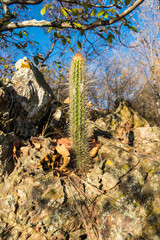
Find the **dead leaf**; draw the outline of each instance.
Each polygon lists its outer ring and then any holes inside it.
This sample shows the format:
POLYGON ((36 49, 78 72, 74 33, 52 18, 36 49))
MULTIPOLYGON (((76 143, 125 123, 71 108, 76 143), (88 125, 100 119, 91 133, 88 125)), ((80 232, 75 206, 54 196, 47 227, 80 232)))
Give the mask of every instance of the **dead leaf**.
POLYGON ((70 102, 70 98, 68 97, 64 100, 64 104, 69 104, 70 102))
POLYGON ((95 147, 92 148, 89 153, 89 156, 92 158, 96 157, 96 156, 101 145, 98 141, 97 143, 93 143, 95 144, 95 147))
POLYGON ((29 155, 29 151, 31 148, 31 146, 24 146, 26 147, 21 147, 20 150, 20 156, 23 156, 24 157, 29 155))
POLYGON ((41 143, 34 143, 34 145, 36 150, 40 150, 41 147, 41 143))
POLYGON ((13 160, 17 162, 18 162, 18 159, 16 154, 17 150, 15 146, 13 146, 13 160))
POLYGON ((65 146, 69 151, 71 148, 71 140, 67 138, 60 138, 59 140, 58 138, 57 145, 62 145, 60 144, 64 145, 65 145, 65 146))
POLYGON ((93 107, 92 101, 89 101, 87 104, 88 109, 89 108, 93 107))
POLYGON ((62 155, 63 159, 63 164, 60 168, 59 170, 62 170, 69 164, 70 160, 70 154, 68 150, 64 144, 57 144, 57 145, 56 149, 58 153, 62 155))
POLYGON ((70 154, 68 150, 65 145, 66 144, 57 144, 57 145, 56 149, 58 153, 60 153, 63 157, 70 156, 70 154))
POLYGON ((59 121, 62 115, 62 110, 60 106, 58 109, 57 107, 55 114, 54 112, 53 116, 56 121, 59 121))

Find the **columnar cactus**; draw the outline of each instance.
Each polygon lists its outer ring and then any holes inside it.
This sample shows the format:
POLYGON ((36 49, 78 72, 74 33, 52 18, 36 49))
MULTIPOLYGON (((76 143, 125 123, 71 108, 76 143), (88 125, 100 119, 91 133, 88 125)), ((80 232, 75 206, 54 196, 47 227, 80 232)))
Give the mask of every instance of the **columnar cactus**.
POLYGON ((73 147, 76 155, 76 165, 79 169, 83 169, 85 165, 86 161, 87 153, 87 149, 86 128, 86 105, 85 107, 86 101, 86 86, 84 76, 84 60, 81 54, 76 54, 73 58, 72 60, 70 74, 69 82, 70 90, 70 128, 71 138, 73 143, 73 147))

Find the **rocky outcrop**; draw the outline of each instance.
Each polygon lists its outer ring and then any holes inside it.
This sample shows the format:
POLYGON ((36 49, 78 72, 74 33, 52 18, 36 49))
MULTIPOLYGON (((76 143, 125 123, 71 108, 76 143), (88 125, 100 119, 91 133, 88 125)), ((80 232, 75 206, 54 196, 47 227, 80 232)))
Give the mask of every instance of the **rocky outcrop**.
POLYGON ((97 136, 98 140, 101 144, 97 157, 93 159, 92 167, 84 174, 74 172, 71 164, 68 168, 67 172, 60 172, 61 176, 57 175, 54 169, 50 170, 44 168, 43 162, 49 161, 49 156, 54 162, 55 146, 55 139, 38 138, 32 139, 33 145, 29 144, 20 148, 18 152, 19 156, 12 172, 0 185, 0 222, 0 239, 7 240, 15 239, 22 240, 33 240, 42 239, 46 240, 65 239, 100 239, 117 240, 121 239, 146 240, 158 240, 160 237, 160 193, 159 189, 160 173, 160 163, 159 152, 148 153, 142 151, 142 145, 149 140, 148 131, 153 132, 154 140, 153 142, 160 145, 159 128, 154 129, 149 128, 137 128, 137 134, 141 134, 141 145, 134 147, 129 146, 115 139, 109 139, 101 136, 97 136))
MULTIPOLYGON (((14 76, 13 81, 9 88, 1 84, 0 89, 0 193, 0 240, 75 240, 79 239, 100 240, 160 240, 160 192, 159 188, 160 176, 160 127, 149 127, 147 121, 134 111, 127 101, 120 101, 114 113, 90 123, 89 133, 91 143, 96 151, 90 155, 93 159, 88 159, 90 164, 84 173, 74 169, 72 163, 74 156, 70 140, 57 135, 51 138, 47 138, 40 136, 33 137, 36 133, 38 117, 40 113, 44 116, 51 98, 50 93, 37 83, 29 61, 21 61, 16 64, 19 73, 14 76), (21 140, 16 131, 13 126, 18 126, 21 136, 21 140), (23 133, 24 128, 28 133, 23 133), (19 82, 23 81, 23 87, 19 82), (29 137, 23 139, 22 136, 29 137)), ((59 114, 58 107, 53 116, 59 114)))
POLYGON ((149 123, 142 117, 136 112, 135 112, 130 103, 124 100, 124 99, 117 100, 117 101, 115 105, 115 110, 114 112, 103 117, 98 118, 94 123, 90 125, 89 130, 89 135, 92 135, 93 131, 98 129, 99 134, 101 130, 102 135, 110 136, 114 137, 124 143, 131 145, 133 145, 134 139, 134 132, 137 127, 145 127, 149 126, 149 123))

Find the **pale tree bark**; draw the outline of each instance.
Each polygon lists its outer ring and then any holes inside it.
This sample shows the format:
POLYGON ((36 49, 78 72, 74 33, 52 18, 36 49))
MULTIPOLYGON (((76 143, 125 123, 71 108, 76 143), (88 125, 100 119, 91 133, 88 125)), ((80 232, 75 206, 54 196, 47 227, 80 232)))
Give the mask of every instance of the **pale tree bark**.
MULTIPOLYGON (((97 27, 111 25, 117 22, 125 17, 129 14, 141 4, 145 0, 137 0, 129 7, 124 11, 115 17, 109 20, 97 20, 91 23, 87 24, 81 24, 81 27, 78 27, 68 20, 67 19, 62 21, 56 22, 58 21, 48 21, 44 20, 38 21, 34 19, 24 21, 20 22, 11 22, 7 24, 3 25, 3 23, 0 27, 0 32, 8 31, 14 29, 29 27, 51 27, 63 29, 65 28, 69 28, 81 30, 87 30, 97 28, 97 27)), ((10 5, 19 3, 24 4, 30 4, 34 5, 38 4, 44 0, 4 0, 2 5, 5 13, 8 14, 10 13, 9 8, 10 5)), ((69 2, 72 3, 72 1, 69 2)))
POLYGON ((5 15, 11 15, 9 8, 10 5, 17 4, 35 5, 40 3, 44 0, 2 0, 2 5, 5 15))
POLYGON ((154 90, 156 103, 157 108, 158 120, 160 124, 160 93, 159 95, 156 82, 155 75, 155 68, 153 54, 153 46, 151 43, 150 48, 150 52, 152 65, 150 70, 151 72, 151 78, 154 90))

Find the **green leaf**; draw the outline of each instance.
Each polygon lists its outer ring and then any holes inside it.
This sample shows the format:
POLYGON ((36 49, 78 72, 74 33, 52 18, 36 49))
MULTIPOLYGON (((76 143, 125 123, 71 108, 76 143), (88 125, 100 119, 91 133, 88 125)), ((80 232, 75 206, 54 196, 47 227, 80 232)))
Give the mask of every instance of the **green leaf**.
POLYGON ((116 30, 114 31, 118 34, 120 34, 120 31, 116 30))
POLYGON ((72 44, 70 39, 68 38, 66 38, 66 41, 70 44, 72 44))
POLYGON ((58 68, 60 68, 62 67, 58 64, 62 63, 57 61, 55 63, 58 68))
POLYGON ((107 13, 109 12, 106 12, 103 14, 104 18, 107 18, 109 14, 107 13))
POLYGON ((58 36, 57 32, 54 32, 54 37, 58 38, 58 36))
POLYGON ((41 10, 40 12, 42 16, 46 13, 47 9, 47 8, 46 4, 41 10))
POLYGON ((112 39, 109 35, 108 38, 109 39, 107 39, 109 44, 112 44, 112 39))
POLYGON ((112 14, 118 11, 116 11, 116 10, 112 8, 112 9, 107 10, 112 13, 112 14))
POLYGON ((114 39, 115 39, 114 35, 111 33, 109 33, 108 36, 109 36, 114 39))
POLYGON ((75 8, 76 9, 72 9, 73 16, 78 16, 78 10, 75 8))
POLYGON ((81 24, 79 23, 74 23, 74 24, 76 27, 81 28, 81 24))
POLYGON ((95 16, 97 12, 96 9, 93 9, 90 15, 93 16, 95 16))
POLYGON ((39 63, 39 61, 37 57, 35 55, 34 60, 35 64, 38 65, 39 63))
POLYGON ((21 49, 21 47, 17 44, 15 42, 15 46, 19 49, 21 49))
POLYGON ((97 35, 98 35, 105 40, 107 40, 101 33, 97 33, 97 35))
POLYGON ((130 4, 131 0, 125 0, 125 4, 126 6, 130 4))
POLYGON ((130 29, 132 29, 132 25, 131 27, 128 23, 124 23, 124 26, 126 26, 130 29))
POLYGON ((74 54, 74 52, 73 48, 69 48, 72 53, 74 54))
POLYGON ((22 31, 23 34, 27 37, 28 37, 28 33, 26 31, 22 31))
POLYGON ((65 38, 63 39, 62 40, 63 45, 67 44, 66 43, 66 39, 65 38))
POLYGON ((134 32, 138 32, 138 31, 133 25, 131 28, 134 32))
POLYGON ((61 8, 62 13, 66 18, 68 15, 68 14, 64 8, 61 8))
POLYGON ((54 37, 59 38, 64 38, 64 36, 60 34, 57 34, 57 32, 54 32, 54 37))
POLYGON ((98 17, 104 14, 105 11, 104 10, 100 10, 97 14, 97 18, 98 17))
POLYGON ((60 77, 63 81, 64 79, 64 78, 63 74, 60 74, 60 77))
POLYGON ((79 42, 78 40, 77 45, 80 50, 82 47, 82 45, 80 41, 79 42))
POLYGON ((19 37, 22 38, 23 38, 23 35, 21 31, 19 31, 19 37))
POLYGON ((87 11, 89 7, 89 4, 85 2, 83 4, 84 9, 87 11))

